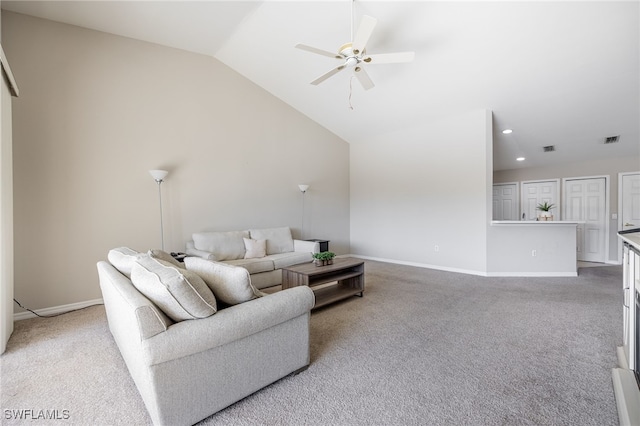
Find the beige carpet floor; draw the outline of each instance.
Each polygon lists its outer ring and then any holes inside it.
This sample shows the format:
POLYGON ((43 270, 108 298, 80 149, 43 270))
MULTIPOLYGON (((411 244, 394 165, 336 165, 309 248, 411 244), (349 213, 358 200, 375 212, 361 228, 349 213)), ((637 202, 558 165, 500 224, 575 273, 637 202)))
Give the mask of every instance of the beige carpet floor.
MULTIPOLYGON (((305 372, 281 380, 202 421, 203 425, 614 425, 618 423, 610 369, 616 366, 615 349, 622 341, 621 267, 609 266, 582 269, 576 278, 488 278, 366 261, 366 289, 364 298, 355 297, 313 312, 311 320, 311 365, 305 372)), ((0 357, 2 424, 127 425, 147 425, 151 422, 108 329, 102 305, 52 318, 36 318, 17 322, 6 353, 0 357), (31 418, 42 413, 59 417, 53 420, 17 419, 30 413, 31 418)))

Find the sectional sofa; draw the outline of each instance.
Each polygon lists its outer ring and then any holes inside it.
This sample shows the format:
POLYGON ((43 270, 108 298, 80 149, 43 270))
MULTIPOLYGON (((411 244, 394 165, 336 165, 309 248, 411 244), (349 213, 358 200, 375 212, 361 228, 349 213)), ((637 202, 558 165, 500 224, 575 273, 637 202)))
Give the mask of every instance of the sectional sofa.
POLYGON ((309 317, 316 298, 310 288, 302 286, 266 295, 253 288, 246 269, 197 258, 190 259, 190 263, 199 268, 201 275, 185 268, 164 252, 153 251, 142 253, 123 247, 109 251, 109 262, 99 261, 97 267, 109 328, 154 424, 159 425, 191 425, 287 375, 305 368, 309 363, 309 317))
POLYGON ((319 252, 319 243, 310 241, 293 239, 290 227, 254 229, 218 232, 201 232, 192 234, 193 240, 186 243, 186 254, 245 268, 250 273, 252 284, 260 290, 282 284, 282 273, 281 268, 293 265, 312 261, 312 254, 319 252))

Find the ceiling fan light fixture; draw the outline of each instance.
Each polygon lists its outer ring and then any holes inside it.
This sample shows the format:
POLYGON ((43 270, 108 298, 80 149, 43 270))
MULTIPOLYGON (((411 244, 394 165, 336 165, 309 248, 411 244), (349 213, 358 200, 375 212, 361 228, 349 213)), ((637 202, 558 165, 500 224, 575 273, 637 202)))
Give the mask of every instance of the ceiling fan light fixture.
POLYGON ((345 65, 348 67, 355 67, 358 63, 359 62, 357 58, 353 57, 348 57, 345 63, 345 65))

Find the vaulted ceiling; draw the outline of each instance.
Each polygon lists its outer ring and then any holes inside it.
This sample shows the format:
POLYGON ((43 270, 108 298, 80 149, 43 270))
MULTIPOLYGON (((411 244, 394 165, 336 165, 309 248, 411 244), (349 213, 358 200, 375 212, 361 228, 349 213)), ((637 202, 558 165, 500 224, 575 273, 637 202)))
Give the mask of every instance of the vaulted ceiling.
POLYGON ((350 1, 53 1, 1 1, 4 9, 213 56, 350 143, 364 143, 382 136, 402 134, 402 130, 450 115, 477 109, 488 109, 494 112, 494 170, 502 170, 634 155, 640 155, 640 4, 636 1, 615 2, 483 1, 350 1), (334 52, 351 38, 352 25, 357 29, 361 16, 370 15, 379 21, 366 47, 369 54, 414 50, 416 59, 411 63, 369 65, 365 68, 376 86, 366 92, 348 68, 315 87, 308 82, 340 64, 338 60, 293 48, 298 42, 334 52), (604 144, 605 137, 620 135, 618 143, 604 144), (544 153, 543 146, 555 145, 555 151, 544 153), (506 127, 514 130, 509 136, 501 133, 506 127), (527 157, 523 163, 514 161, 520 155, 527 157))

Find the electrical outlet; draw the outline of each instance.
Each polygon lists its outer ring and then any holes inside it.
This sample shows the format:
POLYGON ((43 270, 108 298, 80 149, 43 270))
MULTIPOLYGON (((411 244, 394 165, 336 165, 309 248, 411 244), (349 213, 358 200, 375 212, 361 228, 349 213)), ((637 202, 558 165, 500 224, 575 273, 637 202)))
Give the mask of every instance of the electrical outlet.
POLYGON ((439 246, 437 245, 434 246, 434 251, 437 252, 439 252, 439 246))
POLYGON ((532 254, 531 252, 532 257, 536 257, 537 256, 537 252, 536 250, 532 250, 532 254))

